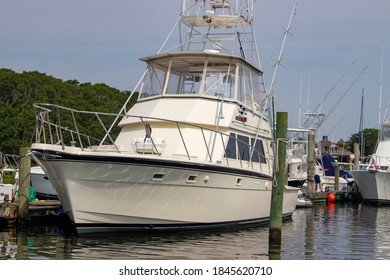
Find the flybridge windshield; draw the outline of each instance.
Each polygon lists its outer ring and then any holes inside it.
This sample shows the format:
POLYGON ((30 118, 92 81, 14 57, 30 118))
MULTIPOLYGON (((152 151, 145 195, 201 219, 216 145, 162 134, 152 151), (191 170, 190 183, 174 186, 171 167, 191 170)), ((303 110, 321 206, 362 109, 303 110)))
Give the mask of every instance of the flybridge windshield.
POLYGON ((191 57, 181 59, 187 61, 189 65, 183 65, 182 61, 169 61, 165 62, 157 61, 150 63, 142 84, 140 99, 162 95, 199 95, 210 96, 227 99, 235 99, 251 107, 254 102, 260 103, 261 95, 261 73, 250 68, 240 61, 229 63, 225 63, 220 60, 211 61, 206 55, 201 63, 191 61, 191 57), (162 66, 167 64, 167 67, 162 66))
POLYGON ((386 141, 390 140, 390 123, 386 123, 388 124, 384 124, 382 125, 381 134, 381 141, 386 141))

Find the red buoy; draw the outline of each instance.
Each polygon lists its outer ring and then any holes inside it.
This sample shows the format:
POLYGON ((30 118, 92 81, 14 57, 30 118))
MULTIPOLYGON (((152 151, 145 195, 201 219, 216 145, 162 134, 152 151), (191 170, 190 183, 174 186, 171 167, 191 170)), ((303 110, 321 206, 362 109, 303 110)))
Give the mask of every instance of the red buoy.
POLYGON ((328 203, 329 202, 334 202, 336 200, 336 196, 332 193, 329 193, 327 196, 328 203))

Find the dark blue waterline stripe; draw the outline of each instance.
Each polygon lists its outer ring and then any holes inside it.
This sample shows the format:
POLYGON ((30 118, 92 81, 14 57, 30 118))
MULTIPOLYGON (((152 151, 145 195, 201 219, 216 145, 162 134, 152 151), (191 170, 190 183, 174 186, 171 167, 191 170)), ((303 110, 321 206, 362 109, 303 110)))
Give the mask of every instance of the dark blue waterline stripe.
POLYGON ((267 180, 272 180, 272 176, 251 170, 245 169, 240 169, 232 167, 213 165, 207 165, 195 162, 183 162, 168 160, 162 160, 154 158, 153 159, 132 157, 111 157, 96 155, 78 155, 49 150, 37 149, 32 149, 36 156, 42 157, 37 153, 41 153, 48 156, 44 161, 61 161, 65 160, 79 162, 81 161, 86 162, 103 162, 113 164, 131 164, 166 167, 197 170, 235 175, 240 176, 244 175, 267 180), (51 159, 50 155, 54 155, 51 159))

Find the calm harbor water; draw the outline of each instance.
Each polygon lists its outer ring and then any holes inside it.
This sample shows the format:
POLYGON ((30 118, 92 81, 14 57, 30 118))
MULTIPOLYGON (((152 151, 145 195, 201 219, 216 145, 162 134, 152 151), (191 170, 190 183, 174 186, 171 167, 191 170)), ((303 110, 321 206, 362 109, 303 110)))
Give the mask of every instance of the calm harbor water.
MULTIPOLYGON (((269 260, 268 234, 269 228, 265 227, 226 231, 171 233, 157 233, 149 234, 135 233, 83 236, 78 236, 70 233, 55 225, 29 227, 23 231, 15 228, 0 228, 0 260, 28 259, 33 260, 49 260, 53 259, 62 260, 102 260, 107 259, 120 260, 124 259, 133 260, 219 260, 223 259, 232 260, 236 259, 241 260, 250 259, 269 260)), ((376 260, 383 259, 390 260, 390 207, 377 207, 360 204, 344 204, 316 205, 312 208, 298 209, 294 212, 292 219, 283 224, 281 249, 279 258, 283 260, 327 260, 331 259, 340 260, 376 260)))

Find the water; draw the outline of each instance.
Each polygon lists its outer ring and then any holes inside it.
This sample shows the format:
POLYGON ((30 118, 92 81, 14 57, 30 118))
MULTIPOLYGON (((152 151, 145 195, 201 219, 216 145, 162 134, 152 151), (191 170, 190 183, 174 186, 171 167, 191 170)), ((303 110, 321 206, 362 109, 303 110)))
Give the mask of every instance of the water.
POLYGON ((16 259, 53 260, 101 260, 108 259, 121 260, 125 259, 132 260, 222 260, 266 260, 276 258, 284 260, 327 260, 332 259, 339 260, 350 259, 376 260, 383 259, 390 260, 390 211, 390 207, 381 208, 359 204, 330 204, 328 205, 316 205, 312 208, 298 209, 294 212, 292 219, 283 224, 282 233, 282 241, 280 252, 275 255, 269 254, 268 237, 269 229, 265 227, 247 229, 224 231, 180 233, 155 233, 151 234, 137 233, 102 235, 78 236, 69 233, 56 225, 35 226, 19 231, 15 228, 0 228, 0 260, 16 259))

